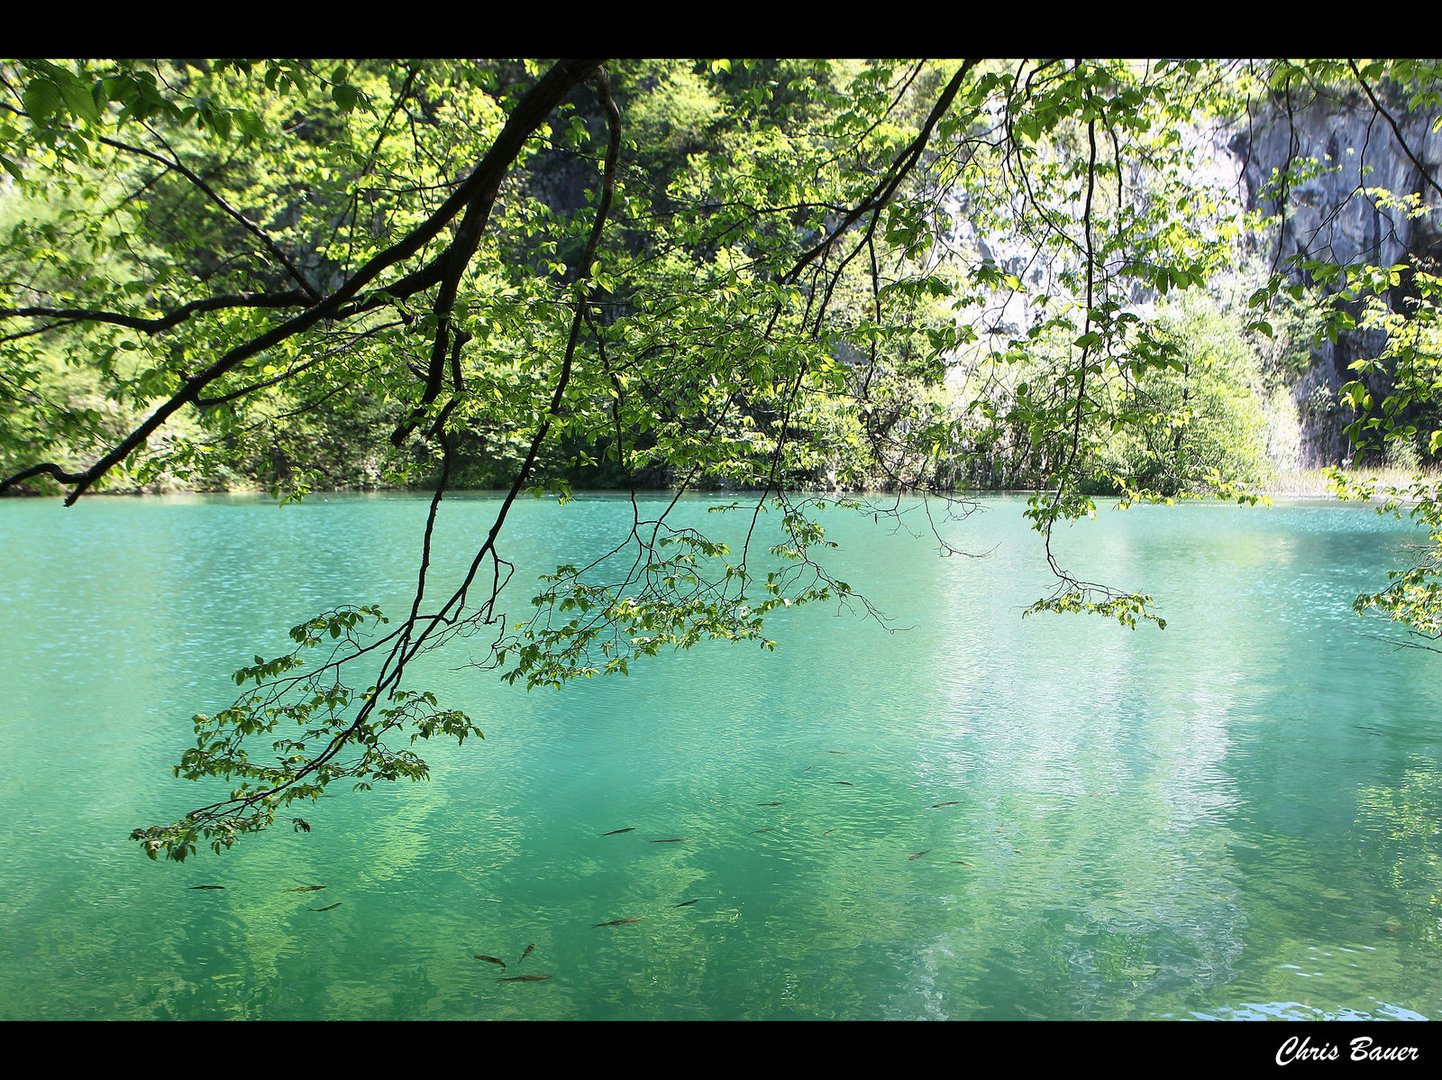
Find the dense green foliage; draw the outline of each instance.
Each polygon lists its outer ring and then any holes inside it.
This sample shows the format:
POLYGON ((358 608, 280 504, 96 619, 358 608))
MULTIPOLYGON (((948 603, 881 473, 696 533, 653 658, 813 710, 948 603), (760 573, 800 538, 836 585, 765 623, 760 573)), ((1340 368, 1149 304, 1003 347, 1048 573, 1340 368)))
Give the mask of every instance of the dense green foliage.
MULTIPOLYGON (((182 858, 204 840, 221 849, 332 782, 424 777, 425 762, 383 740, 480 733, 469 717, 404 682, 409 660, 455 636, 487 630, 504 677, 537 686, 626 669, 633 659, 708 639, 760 642, 773 608, 834 597, 864 603, 825 569, 821 501, 794 490, 949 492, 966 483, 1026 485, 1058 587, 1032 608, 1160 622, 1147 595, 1083 580, 1059 566, 1050 545, 1053 524, 1095 513, 1094 493, 1120 492, 1128 501, 1216 493, 1248 501, 1265 475, 1265 403, 1277 388, 1268 309, 1305 299, 1286 269, 1252 292, 1252 308, 1220 302, 1246 239, 1240 212, 1196 167, 1204 126, 1301 77, 1410 88, 1413 107, 1435 106, 1437 74, 1421 66, 1099 62, 717 62, 21 62, 0 66, 0 277, 3 281, 0 466, 6 488, 87 490, 261 482, 286 499, 319 485, 426 484, 435 489, 411 611, 393 623, 365 603, 316 616, 292 631, 297 651, 237 671, 247 690, 228 710, 196 717, 197 743, 177 771, 238 782, 230 797, 170 825, 136 831, 150 853, 182 858), (508 508, 527 489, 568 493, 571 484, 726 489, 751 523, 742 547, 637 515, 608 558, 548 574, 528 619, 507 618, 501 595, 512 571, 498 549, 508 508), (429 580, 431 531, 445 490, 456 485, 498 486, 507 497, 462 580, 440 589, 429 580), (773 514, 777 541, 751 551, 761 514, 773 514)), ((1380 428, 1356 427, 1436 453, 1430 278, 1400 267, 1369 295, 1412 287, 1415 306, 1332 307, 1332 334, 1350 317, 1388 321, 1390 351, 1376 360, 1398 379, 1380 428)), ((1367 390, 1350 399, 1371 416, 1367 390)))
MULTIPOLYGON (((1403 266, 1367 269, 1346 296, 1361 303, 1361 325, 1386 332, 1385 345, 1377 356, 1361 358, 1352 365, 1359 377, 1343 386, 1342 397, 1354 417, 1347 431, 1360 452, 1386 449, 1388 459, 1414 466, 1421 460, 1435 460, 1442 445, 1442 281, 1434 274, 1403 266), (1383 299, 1400 284, 1406 273, 1411 292, 1400 310, 1393 310, 1383 299), (1386 391, 1375 393, 1368 387, 1369 375, 1374 386, 1380 380, 1386 391)), ((1409 566, 1389 572, 1385 589, 1359 597, 1354 605, 1359 614, 1374 614, 1403 625, 1421 638, 1442 642, 1442 490, 1436 476, 1415 475, 1407 484, 1380 484, 1375 477, 1332 470, 1334 487, 1343 499, 1379 499, 1378 512, 1410 517, 1426 529, 1428 540, 1409 566)), ((1350 322, 1353 314, 1344 308, 1338 317, 1350 322)))

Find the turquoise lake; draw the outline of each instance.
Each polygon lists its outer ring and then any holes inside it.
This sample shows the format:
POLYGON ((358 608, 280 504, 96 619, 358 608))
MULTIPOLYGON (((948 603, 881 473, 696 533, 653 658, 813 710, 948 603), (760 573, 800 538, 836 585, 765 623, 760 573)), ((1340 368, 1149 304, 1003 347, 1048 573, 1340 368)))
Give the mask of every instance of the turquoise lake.
MULTIPOLYGON (((1415 530, 1360 507, 1297 501, 1250 509, 1211 504, 1109 510, 1058 534, 1060 562, 1086 578, 1154 594, 1168 627, 1128 630, 1092 617, 1020 615, 1052 583, 1018 497, 990 497, 941 532, 970 556, 940 557, 919 501, 903 502, 902 528, 850 511, 828 510, 829 565, 890 618, 890 626, 822 604, 784 611, 770 626, 778 650, 718 643, 632 665, 632 675, 528 692, 466 665, 484 655, 483 641, 457 642, 417 679, 480 723, 483 743, 419 745, 433 778, 300 806, 314 831, 277 830, 179 864, 148 861, 128 834, 206 801, 169 769, 192 740, 190 717, 231 703, 233 669, 285 650, 287 628, 338 603, 408 607, 427 504, 420 496, 332 496, 285 508, 255 497, 0 501, 0 769, 0 1019, 943 1019, 1442 1018, 1442 654, 1398 647, 1395 632, 1350 610, 1355 594, 1380 587, 1415 530)), ((509 610, 526 614, 537 574, 600 553, 632 513, 625 499, 599 495, 517 503, 500 548, 518 567, 509 610)), ((434 573, 442 584, 460 572, 493 519, 499 500, 474 494, 443 503, 434 573)), ((685 498, 676 521, 727 530, 705 498, 685 498)))

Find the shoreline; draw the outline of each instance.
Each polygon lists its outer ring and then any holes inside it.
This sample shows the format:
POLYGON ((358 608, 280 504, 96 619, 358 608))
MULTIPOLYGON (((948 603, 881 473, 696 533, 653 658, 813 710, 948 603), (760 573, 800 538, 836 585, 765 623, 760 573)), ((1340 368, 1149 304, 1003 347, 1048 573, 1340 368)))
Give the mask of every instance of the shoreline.
MULTIPOLYGON (((1270 481, 1254 489, 1258 497, 1315 499, 1342 502, 1338 495, 1323 467, 1308 469, 1279 470, 1270 481)), ((269 491, 260 485, 218 489, 167 486, 163 487, 89 491, 85 497, 136 498, 183 496, 246 496, 269 497, 269 491)), ((1418 479, 1442 486, 1442 468, 1434 466, 1410 470, 1389 467, 1350 470, 1347 475, 1357 481, 1371 481, 1380 489, 1395 487, 1405 491, 1418 479)), ((432 494, 433 488, 380 485, 359 487, 344 486, 312 489, 310 495, 432 494)), ((1031 495, 1044 489, 1007 487, 991 489, 956 489, 928 494, 964 498, 1004 495, 1031 495)), ((838 490, 795 488, 790 493, 817 493, 834 498, 915 495, 914 491, 901 492, 882 489, 838 490)), ((0 499, 39 499, 64 497, 64 491, 43 492, 19 488, 6 492, 0 499)), ((745 490, 691 488, 691 493, 702 495, 753 495, 758 492, 745 490)), ((505 492, 505 487, 452 487, 447 490, 455 494, 505 492)), ((576 489, 578 493, 629 492, 629 487, 576 489)), ((674 487, 634 489, 674 493, 674 487)), ((1202 495, 1201 500, 1213 498, 1231 502, 1229 497, 1202 495)), ((1177 496, 1178 501, 1194 501, 1188 496, 1177 496)), ((1386 496, 1379 493, 1370 501, 1379 501, 1386 496)))

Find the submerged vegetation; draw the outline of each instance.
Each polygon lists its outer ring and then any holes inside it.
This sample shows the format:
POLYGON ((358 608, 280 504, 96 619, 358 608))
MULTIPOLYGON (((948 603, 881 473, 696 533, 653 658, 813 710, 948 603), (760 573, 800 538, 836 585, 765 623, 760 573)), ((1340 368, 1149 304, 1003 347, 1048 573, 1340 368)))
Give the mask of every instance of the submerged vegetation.
MULTIPOLYGON (((489 641, 487 664, 526 686, 557 686, 708 639, 774 645, 765 628, 772 611, 825 599, 867 608, 865 599, 827 569, 823 510, 833 504, 891 513, 875 492, 920 492, 952 511, 966 489, 1024 486, 1056 588, 1030 611, 1083 611, 1162 626, 1149 595, 1064 569, 1050 546, 1055 525, 1093 515, 1100 494, 1130 503, 1212 495, 1253 503, 1281 469, 1302 466, 1304 434, 1345 429, 1356 462, 1422 468, 1442 453, 1434 210, 1442 190, 1415 143, 1435 127, 1442 70, 1422 61, 970 61, 18 61, 0 64, 0 396, 0 491, 46 493, 264 486, 283 501, 322 487, 416 486, 433 491, 410 610, 386 613, 364 600, 322 612, 291 630, 292 651, 238 669, 239 698, 216 714, 200 714, 177 775, 228 781, 230 793, 174 822, 135 830, 147 854, 179 859, 281 821, 311 829, 288 809, 340 781, 359 786, 428 774, 417 740, 482 736, 473 718, 408 680, 415 658, 461 636, 489 641), (533 490, 567 496, 574 486, 721 491, 721 524, 706 533, 640 511, 602 556, 545 574, 526 618, 510 609, 504 523, 516 498, 533 490), (1363 153, 1398 163, 1405 189, 1375 187, 1366 167, 1294 153, 1264 168, 1265 131, 1329 103, 1371 117, 1363 153), (432 537, 445 492, 470 485, 503 491, 496 518, 455 582, 432 581, 432 537), (1351 252, 1331 233, 1295 231, 1336 180, 1343 190, 1327 221, 1365 205, 1377 235, 1351 252), (1318 367, 1323 354, 1355 372, 1340 386, 1318 367)), ((1382 492, 1431 527, 1433 547, 1360 606, 1437 637, 1442 519, 1435 485, 1421 479, 1382 492)), ((1373 493, 1337 473, 1340 491, 1373 493)))

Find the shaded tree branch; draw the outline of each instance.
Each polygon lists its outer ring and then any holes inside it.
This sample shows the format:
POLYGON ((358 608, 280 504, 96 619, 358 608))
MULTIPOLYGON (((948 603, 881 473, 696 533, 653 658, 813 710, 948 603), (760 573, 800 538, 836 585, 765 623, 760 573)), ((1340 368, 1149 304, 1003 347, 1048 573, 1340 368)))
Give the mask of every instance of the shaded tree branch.
POLYGON ((296 283, 308 299, 313 302, 320 299, 320 294, 263 229, 230 203, 203 179, 182 163, 165 141, 152 131, 151 133, 175 156, 169 159, 148 149, 100 135, 97 141, 109 146, 153 160, 168 170, 176 172, 183 176, 224 212, 257 238, 296 283))
POLYGON ((783 280, 794 283, 806 266, 825 253, 858 221, 866 214, 884 208, 894 195, 900 184, 916 165, 930 140, 933 129, 946 113, 970 70, 979 63, 980 59, 967 59, 952 77, 933 107, 917 136, 896 158, 868 197, 851 209, 839 225, 824 238, 800 257, 783 280))
POLYGON ((150 334, 163 332, 199 313, 233 308, 280 308, 305 306, 309 301, 306 295, 296 290, 280 293, 240 293, 206 298, 188 302, 163 316, 150 318, 96 309, 35 306, 12 308, 0 308, 0 319, 20 317, 42 317, 64 320, 50 325, 47 329, 74 322, 96 322, 114 324, 150 334))
POLYGON ((1434 178, 1428 168, 1415 154, 1405 139, 1395 118, 1381 103, 1359 70, 1354 60, 1348 58, 1347 63, 1365 94, 1375 109, 1387 122, 1391 128, 1398 144, 1407 157, 1419 171, 1421 179, 1442 196, 1442 188, 1434 178))

